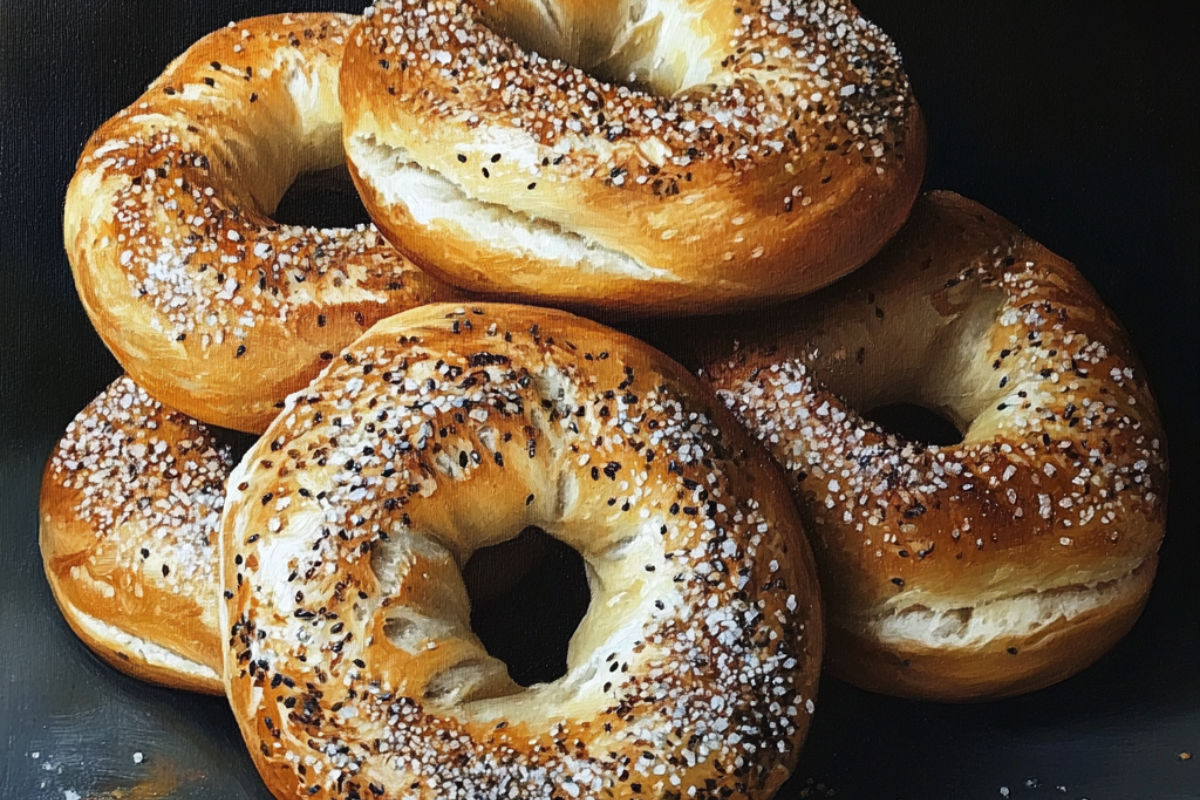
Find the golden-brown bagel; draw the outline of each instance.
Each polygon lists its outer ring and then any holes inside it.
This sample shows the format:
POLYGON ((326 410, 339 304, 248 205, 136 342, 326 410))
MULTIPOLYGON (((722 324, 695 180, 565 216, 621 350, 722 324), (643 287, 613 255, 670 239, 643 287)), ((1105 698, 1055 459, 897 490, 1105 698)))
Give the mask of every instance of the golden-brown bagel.
POLYGON ((274 223, 268 216, 298 174, 343 164, 337 82, 343 43, 354 17, 334 14, 305 14, 247 20, 206 36, 177 58, 137 101, 104 124, 88 141, 66 196, 64 239, 82 302, 102 339, 129 374, 155 396, 195 418, 226 427, 260 432, 277 412, 276 403, 314 377, 327 358, 380 318, 425 301, 452 298, 453 293, 406 262, 372 228, 320 229, 274 223))
POLYGON ((829 663, 833 673, 870 690, 954 702, 1012 695, 1052 684, 1091 664, 1125 634, 1139 615, 1151 586, 1164 527, 1167 484, 1166 443, 1155 403, 1124 329, 1076 269, 985 208, 951 193, 935 193, 920 201, 905 229, 877 260, 843 282, 796 304, 720 327, 709 323, 699 362, 708 381, 790 472, 821 569, 830 625, 829 663), (863 418, 862 412, 901 401, 940 411, 963 432, 961 444, 940 447, 904 439, 863 418))
POLYGON ((563 312, 511 306, 417 308, 376 324, 305 390, 290 397, 283 412, 235 470, 222 526, 222 580, 231 597, 222 607, 229 698, 257 766, 277 798, 667 798, 693 795, 768 798, 790 773, 812 711, 823 639, 810 550, 777 468, 706 389, 683 369, 643 343, 563 312), (510 538, 532 523, 578 550, 586 562, 592 601, 569 646, 567 674, 552 683, 520 688, 471 631, 460 567, 477 547, 510 538))
POLYGON ((924 169, 925 139, 920 115, 893 44, 844 0, 800 6, 772 1, 550 2, 491 0, 485 3, 395 0, 370 8, 348 43, 341 84, 347 157, 366 206, 384 234, 418 265, 456 285, 492 296, 639 315, 713 312, 810 292, 866 262, 901 226, 917 193, 924 169))
POLYGON ((45 571, 58 605, 74 631, 104 660, 130 675, 169 686, 221 695, 221 638, 218 626, 217 537, 227 475, 233 464, 228 448, 220 447, 204 425, 156 402, 130 378, 122 376, 97 397, 69 425, 46 466, 40 497, 40 542, 45 571))

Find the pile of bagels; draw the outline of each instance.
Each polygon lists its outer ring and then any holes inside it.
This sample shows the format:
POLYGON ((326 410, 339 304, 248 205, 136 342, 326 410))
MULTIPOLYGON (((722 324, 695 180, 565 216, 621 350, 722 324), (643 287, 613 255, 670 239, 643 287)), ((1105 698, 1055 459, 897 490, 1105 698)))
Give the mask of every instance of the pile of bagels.
POLYGON ((885 695, 955 702, 1001 698, 1047 686, 1091 665, 1132 627, 1149 593, 1165 522, 1167 447, 1154 399, 1124 329, 1076 269, 980 205, 945 191, 919 196, 927 147, 920 113, 894 44, 848 2, 381 0, 362 15, 298 14, 245 20, 202 38, 88 141, 66 195, 64 239, 81 301, 124 373, 69 424, 43 474, 40 537, 47 577, 69 625, 101 657, 126 673, 167 686, 226 695, 262 778, 276 798, 770 798, 792 772, 815 708, 819 670, 885 695), (521 687, 473 632, 463 567, 472 556, 535 526, 581 554, 591 596, 558 680, 521 687), (374 224, 345 229, 283 224, 270 216, 298 175, 346 165, 374 224), (919 405, 954 425, 950 443, 919 441, 871 419, 878 408, 919 405), (239 462, 208 426, 259 436, 239 462))

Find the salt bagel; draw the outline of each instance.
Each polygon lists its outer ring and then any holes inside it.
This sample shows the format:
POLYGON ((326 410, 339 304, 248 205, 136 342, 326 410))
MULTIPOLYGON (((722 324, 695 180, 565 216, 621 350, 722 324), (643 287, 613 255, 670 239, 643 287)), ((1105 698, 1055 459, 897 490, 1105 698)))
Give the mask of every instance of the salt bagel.
POLYGON ((822 641, 820 612, 808 546, 778 470, 712 396, 683 369, 640 342, 563 312, 515 306, 435 306, 415 309, 379 323, 349 348, 306 390, 292 396, 280 416, 235 470, 222 526, 223 626, 230 636, 226 657, 228 696, 257 766, 275 797, 667 798, 694 795, 768 798, 789 773, 812 712, 822 641), (552 683, 520 688, 472 634, 459 567, 475 548, 513 536, 532 523, 578 550, 587 565, 592 602, 570 645, 567 675, 552 683))
POLYGON ((1001 697, 1044 687, 1091 664, 1130 629, 1149 594, 1164 528, 1167 485, 1166 440, 1148 383, 1123 327, 1075 268, 982 206, 950 193, 934 193, 919 202, 907 227, 879 259, 843 282, 789 307, 723 325, 705 324, 699 359, 705 378, 786 467, 812 537, 828 605, 830 671, 867 689, 904 696, 953 701, 1001 697), (942 413, 963 433, 961 444, 940 447, 906 439, 863 418, 862 411, 904 401, 942 413))
POLYGON ((497 297, 636 315, 712 312, 810 292, 861 265, 898 230, 917 194, 925 163, 925 137, 920 115, 893 43, 845 0, 802 5, 728 0, 605 3, 496 0, 485 3, 382 0, 367 12, 348 45, 341 83, 347 155, 365 204, 383 233, 418 265, 456 285, 497 297))
POLYGON ((372 228, 320 229, 275 223, 269 215, 297 175, 344 164, 337 79, 344 39, 355 17, 335 14, 300 14, 246 20, 206 36, 173 61, 138 100, 104 124, 87 142, 66 195, 63 236, 82 303, 103 340, 128 373, 154 396, 189 415, 226 427, 260 432, 277 412, 276 403, 314 377, 330 356, 380 318, 428 300, 452 298, 454 294, 404 260, 372 228))
POLYGON ((40 496, 40 543, 46 575, 56 600, 71 628, 103 659, 128 674, 163 685, 215 694, 223 694, 221 637, 218 626, 217 538, 227 476, 234 463, 228 448, 220 446, 204 425, 157 402, 125 375, 109 386, 71 422, 46 465, 40 496))

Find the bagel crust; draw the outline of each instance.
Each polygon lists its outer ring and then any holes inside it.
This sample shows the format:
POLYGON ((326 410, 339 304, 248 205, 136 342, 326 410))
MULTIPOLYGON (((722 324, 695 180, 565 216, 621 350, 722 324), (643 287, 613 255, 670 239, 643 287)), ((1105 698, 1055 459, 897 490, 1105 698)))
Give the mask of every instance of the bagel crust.
POLYGON ((703 386, 683 369, 642 343, 563 312, 515 306, 434 306, 408 311, 378 324, 350 347, 307 390, 298 393, 230 477, 230 498, 222 524, 223 626, 230 634, 225 673, 232 707, 260 772, 277 798, 663 798, 695 795, 767 799, 791 772, 811 715, 822 648, 821 617, 810 552, 778 469, 703 386), (566 675, 551 683, 520 688, 472 632, 460 570, 475 549, 513 537, 533 524, 578 550, 586 563, 592 602, 569 646, 566 675))
POLYGON ((45 468, 40 498, 40 542, 46 574, 57 603, 74 631, 105 661, 135 677, 176 688, 222 695, 216 541, 227 476, 234 463, 229 450, 219 445, 204 425, 158 403, 131 379, 123 375, 98 396, 69 425, 45 468))
POLYGON ((344 39, 356 17, 331 14, 299 14, 246 20, 206 36, 177 58, 137 101, 104 124, 88 141, 66 195, 64 241, 82 302, 100 336, 127 372, 154 396, 193 417, 225 427, 261 432, 286 394, 305 385, 336 352, 376 320, 425 301, 457 296, 401 258, 373 228, 321 229, 276 223, 268 216, 298 174, 342 165, 341 114, 336 93, 344 39))
POLYGON ((1126 633, 1136 620, 1150 591, 1165 523, 1167 484, 1166 441, 1153 397, 1124 329, 1076 269, 982 206, 948 192, 921 199, 905 229, 878 259, 842 283, 766 317, 709 324, 695 362, 735 414, 765 442, 790 474, 822 572, 830 623, 829 667, 834 674, 868 689, 910 697, 954 701, 1003 697, 1047 686, 1090 665, 1126 633), (942 447, 904 439, 863 418, 862 412, 893 403, 912 403, 942 413, 963 432, 962 443, 942 447))
POLYGON ((490 296, 636 315, 714 312, 807 293, 854 269, 874 255, 902 224, 917 193, 924 169, 925 139, 921 117, 892 42, 846 1, 798 5, 773 0, 639 3, 401 0, 377 3, 354 30, 341 76, 347 158, 365 204, 383 233, 414 262, 448 282, 490 296))

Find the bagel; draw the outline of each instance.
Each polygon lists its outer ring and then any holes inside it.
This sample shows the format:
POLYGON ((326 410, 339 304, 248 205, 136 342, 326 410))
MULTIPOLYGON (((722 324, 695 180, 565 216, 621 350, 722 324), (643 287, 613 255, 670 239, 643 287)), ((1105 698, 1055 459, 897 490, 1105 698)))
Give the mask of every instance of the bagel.
POLYGON ((778 469, 697 380, 649 346, 564 312, 515 306, 421 307, 376 324, 303 392, 298 392, 234 472, 222 527, 223 626, 230 636, 224 669, 233 710, 261 774, 276 798, 386 797, 659 798, 705 795, 766 798, 788 777, 812 712, 822 645, 820 610, 808 547, 778 469), (551 683, 520 688, 471 631, 460 569, 475 548, 512 537, 531 523, 579 551, 587 566, 592 602, 569 646, 566 675, 551 683))
POLYGON ((347 157, 364 203, 385 236, 418 265, 450 283, 488 296, 633 316, 715 312, 810 292, 868 261, 899 228, 917 194, 926 159, 923 123, 893 43, 846 1, 796 5, 777 2, 536 2, 491 0, 487 3, 398 0, 369 8, 348 43, 341 79, 347 157))
POLYGON ((330 356, 379 319, 422 302, 457 296, 401 258, 372 228, 323 229, 275 223, 269 215, 297 175, 344 164, 337 82, 343 43, 354 17, 329 13, 249 19, 204 37, 174 61, 137 101, 101 126, 86 145, 66 195, 63 234, 79 295, 98 333, 130 376, 157 398, 189 415, 218 426, 258 432, 265 428, 285 395, 308 384, 330 356))
POLYGON ((1063 679, 1098 659, 1134 625, 1150 590, 1165 522, 1168 475, 1166 440, 1145 374, 1121 325, 1077 269, 980 205, 953 194, 937 192, 920 201, 904 231, 875 262, 832 288, 770 314, 697 329, 696 360, 709 384, 787 469, 816 552, 829 613, 829 667, 834 674, 868 689, 895 695, 947 701, 980 700, 1031 691, 1063 679), (962 443, 942 447, 908 439, 864 418, 863 413, 894 403, 912 403, 942 414, 961 431, 962 443))
POLYGON ((102 659, 129 675, 167 686, 222 695, 222 648, 218 622, 217 538, 227 476, 234 463, 229 448, 219 445, 205 425, 158 403, 126 375, 112 383, 71 422, 46 465, 40 495, 40 544, 45 570, 53 595, 71 628, 102 659))

